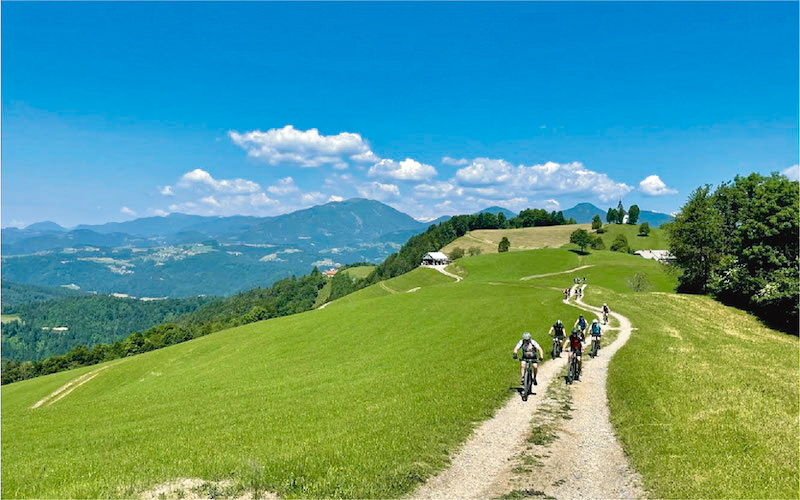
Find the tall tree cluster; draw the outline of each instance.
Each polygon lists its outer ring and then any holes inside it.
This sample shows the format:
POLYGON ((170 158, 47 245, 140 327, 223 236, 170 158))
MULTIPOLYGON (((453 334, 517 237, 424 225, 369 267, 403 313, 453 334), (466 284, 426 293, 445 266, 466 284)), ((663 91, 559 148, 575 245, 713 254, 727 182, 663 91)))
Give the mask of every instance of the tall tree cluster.
POLYGON ((745 177, 737 176, 733 181, 724 183, 712 192, 709 185, 697 187, 667 230, 671 252, 683 270, 679 290, 696 293, 710 293, 723 302, 752 311, 777 328, 797 334, 800 276, 798 255, 800 216, 798 205, 798 183, 778 174, 763 176, 755 173, 745 177))

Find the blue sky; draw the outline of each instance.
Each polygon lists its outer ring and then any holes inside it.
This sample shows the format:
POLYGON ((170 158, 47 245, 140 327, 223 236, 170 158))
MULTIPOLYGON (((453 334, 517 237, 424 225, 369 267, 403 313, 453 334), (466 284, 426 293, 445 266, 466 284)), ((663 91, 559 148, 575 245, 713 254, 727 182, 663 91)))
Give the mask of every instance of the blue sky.
POLYGON ((3 2, 2 17, 2 227, 20 226, 47 219, 69 226, 170 213, 274 215, 325 202, 357 196, 375 198, 419 218, 476 211, 487 206, 568 208, 584 200, 606 208, 622 197, 625 204, 669 213, 679 208, 693 188, 753 172, 786 171, 796 179, 798 158, 798 6, 797 2, 542 3, 112 3, 3 2))

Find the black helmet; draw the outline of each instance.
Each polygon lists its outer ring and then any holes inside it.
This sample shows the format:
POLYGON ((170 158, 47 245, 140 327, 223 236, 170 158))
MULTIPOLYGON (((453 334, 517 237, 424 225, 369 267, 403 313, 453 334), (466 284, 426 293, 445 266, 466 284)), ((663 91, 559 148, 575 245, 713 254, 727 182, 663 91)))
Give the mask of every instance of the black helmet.
POLYGON ((578 335, 579 333, 579 332, 578 328, 573 328, 571 333, 574 335, 578 335))

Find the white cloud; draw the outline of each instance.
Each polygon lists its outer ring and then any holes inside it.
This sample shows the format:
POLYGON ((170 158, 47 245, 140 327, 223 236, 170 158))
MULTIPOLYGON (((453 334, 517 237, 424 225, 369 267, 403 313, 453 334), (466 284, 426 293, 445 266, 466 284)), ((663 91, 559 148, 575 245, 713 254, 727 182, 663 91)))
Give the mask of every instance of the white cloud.
POLYGON ((653 196, 657 196, 671 194, 676 194, 678 190, 668 188, 658 175, 650 175, 639 183, 639 190, 647 195, 653 196))
POLYGON ((168 185, 163 187, 159 187, 159 191, 161 195, 168 196, 172 196, 175 194, 174 193, 171 186, 168 185))
POLYGON ((223 193, 252 193, 260 191, 260 187, 257 183, 244 179, 218 180, 213 178, 208 172, 201 169, 196 169, 183 175, 178 184, 182 187, 189 188, 195 185, 204 185, 209 187, 215 191, 223 193))
POLYGON ((574 193, 592 193, 603 201, 610 201, 619 198, 632 191, 633 187, 612 180, 607 175, 587 169, 581 162, 563 163, 550 162, 530 166, 520 165, 516 167, 502 159, 476 158, 466 167, 459 169, 456 173, 455 180, 465 185, 484 186, 495 186, 495 188, 483 187, 472 188, 472 192, 480 196, 493 197, 498 195, 515 197, 526 196, 532 193, 551 194, 574 193))
POLYGON ((421 163, 412 159, 408 158, 399 162, 389 159, 384 159, 372 166, 368 172, 369 176, 387 177, 399 180, 422 180, 430 178, 438 174, 433 166, 421 163))
POLYGON ((442 163, 447 165, 456 166, 462 166, 467 165, 471 162, 469 160, 461 158, 460 159, 447 156, 442 157, 442 163))
POLYGON ((800 165, 796 164, 789 167, 780 172, 787 177, 791 181, 796 181, 800 180, 800 165))
POLYGON ((400 192, 398 186, 393 184, 385 184, 377 182, 370 182, 372 183, 362 184, 357 189, 359 195, 365 198, 374 199, 380 201, 384 201, 390 199, 400 197, 400 192))
POLYGON ((122 206, 120 210, 123 214, 134 216, 136 215, 136 212, 126 206, 122 206))
POLYGON ((315 205, 323 203, 328 197, 322 193, 318 192, 309 192, 301 194, 301 202, 305 205, 315 205))
POLYGON ((247 152, 249 156, 261 159, 272 165, 289 165, 303 167, 318 167, 324 165, 331 165, 336 168, 346 168, 349 161, 366 163, 375 161, 379 159, 371 150, 367 142, 357 133, 342 132, 336 135, 322 136, 316 128, 305 131, 295 129, 291 124, 279 129, 271 129, 265 132, 258 130, 247 132, 241 134, 235 131, 229 131, 228 134, 232 141, 247 152))
POLYGON ((340 202, 344 201, 344 198, 340 196, 335 195, 331 195, 328 200, 328 202, 340 202))
POLYGON ((161 217, 164 217, 170 214, 166 211, 161 209, 156 209, 152 211, 153 215, 161 217))
POLYGON ((286 178, 279 179, 276 185, 269 186, 266 190, 272 194, 280 196, 284 196, 288 194, 299 192, 299 189, 295 183, 292 177, 284 177, 286 178))
POLYGON ((219 207, 221 206, 219 202, 213 197, 215 196, 208 196, 201 199, 201 202, 212 206, 219 207))
POLYGON ((456 174, 456 179, 466 184, 501 184, 510 180, 513 169, 512 165, 504 160, 500 159, 476 158, 466 167, 459 169, 456 174))
POLYGON ((461 196, 463 193, 463 189, 456 186, 450 182, 438 182, 434 184, 418 184, 414 189, 415 194, 421 197, 433 199, 440 198, 445 198, 449 196, 461 196))
POLYGON ((560 204, 557 200, 553 199, 547 199, 549 200, 544 200, 542 208, 544 208, 551 211, 556 211, 560 210, 560 204))

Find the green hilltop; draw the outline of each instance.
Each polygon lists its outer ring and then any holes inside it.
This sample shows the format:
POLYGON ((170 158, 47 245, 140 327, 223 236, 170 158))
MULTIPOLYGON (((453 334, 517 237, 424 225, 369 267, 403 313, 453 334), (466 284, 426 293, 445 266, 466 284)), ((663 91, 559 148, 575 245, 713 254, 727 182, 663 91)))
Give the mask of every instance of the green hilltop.
MULTIPOLYGON (((168 480, 193 477, 214 481, 229 479, 244 489, 274 492, 285 497, 383 498, 405 496, 447 464, 449 455, 467 438, 474 427, 506 402, 519 371, 509 354, 521 331, 528 330, 546 347, 548 326, 557 318, 572 322, 578 311, 562 303, 560 290, 570 283, 576 266, 587 279, 590 304, 607 300, 631 318, 638 329, 629 348, 620 351, 624 379, 611 377, 612 414, 625 446, 653 496, 720 497, 754 490, 767 497, 796 496, 798 479, 797 392, 797 361, 797 341, 768 330, 735 330, 745 343, 761 338, 778 339, 789 347, 764 350, 771 361, 750 366, 744 395, 740 378, 710 378, 717 366, 733 366, 724 354, 704 356, 702 336, 709 321, 726 317, 730 309, 702 297, 683 296, 675 303, 676 276, 662 265, 630 255, 598 250, 584 255, 562 248, 477 256, 459 260, 450 268, 465 278, 460 282, 429 269, 419 269, 336 300, 321 309, 233 328, 149 353, 2 386, 2 498, 131 497, 168 480), (752 407, 743 419, 731 419, 729 412, 690 419, 707 409, 700 398, 724 395, 725 408, 752 407), (663 325, 680 325, 681 334, 698 341, 688 360, 663 325), (700 458, 671 459, 689 428, 700 458), (646 356, 654 356, 683 376, 661 386, 662 371, 653 372, 646 356), (679 398, 687 390, 698 396, 690 406, 657 397, 662 386, 679 398), (84 383, 60 399, 48 395, 85 374, 84 383), (643 377, 649 382, 645 398, 623 384, 643 377), (638 421, 663 423, 658 440, 645 440, 650 431, 638 421), (636 274, 650 291, 633 294, 629 283, 636 274), (772 470, 772 476, 751 475, 753 455, 763 463, 756 471, 772 470), (696 307, 708 312, 684 322, 681 316, 696 307), (771 438, 763 439, 765 421, 759 415, 769 415, 771 438), (779 368, 781 378, 760 378, 779 368)), ((738 312, 746 327, 754 319, 738 312)))

